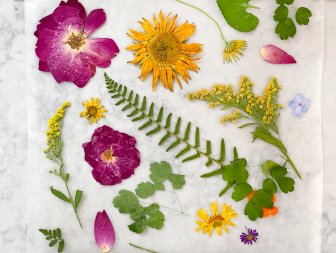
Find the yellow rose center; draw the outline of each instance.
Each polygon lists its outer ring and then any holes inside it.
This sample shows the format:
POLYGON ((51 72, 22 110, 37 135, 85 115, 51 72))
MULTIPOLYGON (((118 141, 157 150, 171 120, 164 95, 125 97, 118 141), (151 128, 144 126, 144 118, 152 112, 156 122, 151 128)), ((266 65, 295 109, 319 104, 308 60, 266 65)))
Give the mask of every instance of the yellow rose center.
POLYGON ((180 57, 181 52, 181 48, 180 44, 181 44, 176 36, 170 33, 166 32, 162 32, 153 37, 148 43, 147 48, 149 53, 152 58, 160 64, 175 64, 180 57))
POLYGON ((102 161, 106 163, 110 163, 115 161, 116 157, 113 156, 113 153, 112 148, 110 148, 106 150, 101 154, 101 157, 102 161))
POLYGON ((68 39, 66 43, 69 44, 72 49, 74 49, 79 50, 85 43, 85 37, 82 35, 85 33, 81 32, 77 35, 73 33, 72 32, 68 39))
POLYGON ((222 217, 218 215, 218 216, 211 217, 209 223, 213 222, 213 226, 216 227, 221 227, 224 219, 222 218, 224 217, 222 217))
POLYGON ((91 106, 87 108, 88 114, 91 116, 95 116, 96 115, 98 111, 96 106, 91 106))

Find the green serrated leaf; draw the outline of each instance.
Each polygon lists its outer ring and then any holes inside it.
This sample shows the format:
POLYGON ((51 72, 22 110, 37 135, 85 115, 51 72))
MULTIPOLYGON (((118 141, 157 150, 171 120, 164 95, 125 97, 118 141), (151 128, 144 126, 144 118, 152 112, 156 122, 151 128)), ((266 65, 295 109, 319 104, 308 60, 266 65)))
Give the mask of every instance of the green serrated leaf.
POLYGON ((288 17, 288 18, 279 22, 278 23, 275 29, 276 34, 278 34, 281 40, 286 40, 291 37, 294 37, 296 33, 296 27, 292 19, 288 17))
POLYGON ((293 4, 294 0, 277 0, 275 1, 279 4, 284 4, 289 5, 293 4))
POLYGON ((289 11, 287 6, 283 5, 281 5, 275 10, 274 15, 273 17, 275 21, 283 21, 287 19, 289 11))
POLYGON ((155 191, 154 185, 152 183, 148 182, 143 182, 138 185, 135 191, 138 197, 142 198, 144 199, 149 197, 153 195, 154 195, 155 191))
POLYGON ((248 178, 249 174, 246 168, 247 164, 247 163, 246 159, 238 159, 231 162, 230 165, 225 166, 224 169, 223 175, 223 179, 229 183, 234 183, 239 184, 246 183, 248 178))
POLYGON ((131 212, 130 217, 133 221, 135 221, 139 219, 144 216, 145 211, 144 207, 140 206, 142 205, 137 205, 135 209, 131 212))
POLYGON ((143 232, 144 232, 145 228, 146 230, 147 224, 147 218, 143 216, 141 218, 137 220, 132 224, 128 226, 131 231, 139 234, 143 232))
POLYGON ((158 230, 162 228, 164 224, 165 218, 162 212, 161 211, 157 211, 154 215, 150 216, 148 220, 148 226, 154 228, 158 230))
POLYGON ((138 199, 135 194, 130 191, 126 190, 120 190, 119 193, 119 195, 114 198, 113 203, 115 208, 118 208, 120 213, 131 213, 138 205, 139 204, 138 199))
POLYGON ((125 100, 124 98, 120 100, 114 105, 118 106, 124 103, 125 101, 126 103, 126 98, 125 100))
POLYGON ((81 201, 82 195, 83 195, 83 191, 79 190, 77 190, 75 196, 75 209, 76 209, 78 208, 81 201))
POLYGON ((234 192, 232 194, 232 199, 236 201, 237 202, 242 200, 246 198, 253 190, 253 188, 247 183, 243 183, 241 184, 237 184, 234 189, 234 192))
POLYGON ((268 161, 264 162, 261 166, 263 174, 267 177, 268 175, 269 170, 274 167, 277 166, 278 166, 278 164, 270 160, 266 160, 268 161))
POLYGON ((66 202, 70 203, 70 199, 63 193, 58 190, 57 190, 52 187, 50 187, 51 193, 58 198, 66 202))
POLYGON ((182 189, 185 184, 185 177, 184 175, 176 174, 171 174, 168 178, 169 181, 171 182, 174 189, 179 190, 177 189, 182 189))
POLYGON ((264 180, 263 185, 263 190, 272 194, 277 192, 277 187, 275 183, 272 179, 268 178, 264 180))
POLYGON ((126 116, 128 117, 132 117, 136 115, 137 113, 138 115, 139 110, 138 109, 134 109, 131 113, 126 116))
POLYGON ((300 25, 307 25, 309 22, 312 15, 312 13, 308 8, 304 7, 300 7, 296 12, 296 22, 300 25))
POLYGON ((162 163, 152 163, 150 169, 151 173, 150 176, 151 180, 155 183, 161 183, 168 179, 168 178, 172 173, 172 169, 170 164, 164 161, 160 162, 162 163))
POLYGON ((155 183, 154 186, 155 190, 157 190, 164 191, 165 189, 165 187, 163 183, 155 183))
POLYGON ((150 205, 144 209, 144 212, 150 216, 152 216, 157 212, 160 210, 160 206, 156 203, 154 203, 150 205))
POLYGON ((249 218, 251 220, 255 220, 258 218, 262 218, 263 215, 262 208, 272 208, 274 204, 273 202, 272 195, 274 195, 268 192, 267 192, 262 189, 255 191, 253 196, 249 201, 246 206, 244 212, 249 218))
POLYGON ((294 190, 295 181, 292 178, 284 176, 287 174, 287 170, 285 167, 281 166, 276 166, 272 168, 271 167, 270 174, 275 180, 279 186, 279 187, 283 193, 293 192, 294 190))

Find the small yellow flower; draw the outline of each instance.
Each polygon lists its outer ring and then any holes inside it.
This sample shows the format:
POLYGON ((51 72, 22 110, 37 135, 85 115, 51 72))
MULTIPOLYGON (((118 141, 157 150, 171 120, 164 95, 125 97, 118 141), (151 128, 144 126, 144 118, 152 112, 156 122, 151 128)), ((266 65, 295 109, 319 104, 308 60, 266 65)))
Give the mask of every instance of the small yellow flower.
POLYGON ((234 218, 238 215, 233 208, 229 205, 224 204, 221 212, 219 212, 218 207, 218 202, 211 203, 211 204, 211 208, 212 214, 211 216, 207 214, 207 213, 204 209, 200 209, 197 213, 198 217, 202 220, 196 220, 196 222, 199 226, 195 230, 198 231, 202 230, 203 233, 208 233, 210 237, 215 228, 219 236, 222 234, 222 229, 223 229, 228 233, 229 231, 227 225, 234 226, 236 225, 230 220, 234 218))
POLYGON ((244 55, 244 53, 243 53, 247 47, 247 42, 243 40, 232 40, 226 44, 225 49, 224 47, 223 58, 225 63, 230 63, 234 60, 236 63, 239 59, 239 57, 244 55))
POLYGON ((101 118, 105 118, 105 114, 103 113, 107 112, 107 110, 104 106, 100 104, 100 99, 96 98, 91 98, 91 100, 87 100, 82 103, 86 110, 80 113, 80 117, 84 117, 91 123, 89 124, 95 123, 101 119, 101 118))

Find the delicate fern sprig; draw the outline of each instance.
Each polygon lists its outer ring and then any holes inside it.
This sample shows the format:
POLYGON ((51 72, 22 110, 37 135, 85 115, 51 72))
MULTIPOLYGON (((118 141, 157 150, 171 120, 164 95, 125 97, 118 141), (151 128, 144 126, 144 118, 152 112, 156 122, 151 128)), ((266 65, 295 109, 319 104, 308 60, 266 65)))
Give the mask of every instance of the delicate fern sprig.
POLYGON ((50 241, 49 246, 50 247, 54 247, 57 243, 58 245, 58 251, 56 252, 63 252, 64 247, 65 243, 63 238, 62 237, 62 233, 60 228, 58 228, 53 230, 43 229, 39 229, 40 232, 44 235, 46 240, 50 241))
POLYGON ((183 146, 176 154, 175 158, 183 158, 182 163, 194 160, 203 156, 207 158, 206 166, 208 167, 214 164, 220 165, 220 169, 224 167, 225 153, 225 143, 223 138, 221 141, 220 150, 220 154, 219 158, 215 158, 212 153, 212 145, 211 141, 207 140, 205 150, 201 148, 200 128, 196 127, 193 141, 190 135, 192 125, 189 121, 183 133, 181 130, 181 117, 177 118, 175 125, 172 125, 172 113, 169 113, 164 119, 164 111, 163 107, 160 108, 158 114, 155 114, 154 109, 154 103, 150 104, 148 109, 146 95, 141 99, 139 95, 132 91, 128 92, 127 87, 117 83, 106 74, 105 75, 105 79, 108 91, 113 99, 119 99, 116 103, 117 106, 124 105, 121 111, 126 111, 131 110, 127 117, 132 118, 132 122, 141 121, 145 122, 137 129, 142 130, 148 129, 146 135, 149 136, 161 132, 165 132, 158 144, 162 145, 169 142, 165 152, 171 151, 179 146, 183 146))

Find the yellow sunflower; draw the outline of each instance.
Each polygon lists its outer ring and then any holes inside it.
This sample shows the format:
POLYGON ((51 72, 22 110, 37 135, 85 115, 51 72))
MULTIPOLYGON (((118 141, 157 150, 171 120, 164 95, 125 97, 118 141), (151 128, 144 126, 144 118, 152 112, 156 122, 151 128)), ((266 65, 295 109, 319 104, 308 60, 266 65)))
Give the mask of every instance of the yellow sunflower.
POLYGON ((218 202, 211 203, 211 208, 212 214, 210 217, 204 209, 200 209, 197 213, 198 217, 202 220, 196 220, 196 222, 199 226, 195 230, 198 231, 202 230, 203 233, 208 233, 210 237, 211 236, 214 228, 216 230, 219 236, 220 235, 222 234, 222 228, 228 233, 229 231, 227 225, 235 226, 235 224, 230 220, 234 218, 238 215, 232 208, 229 204, 229 206, 225 204, 224 204, 221 212, 220 214, 218 208, 218 204, 218 202))
POLYGON ((135 52, 135 58, 130 62, 136 65, 142 65, 142 69, 140 77, 144 81, 152 71, 152 89, 155 90, 159 79, 160 79, 164 87, 170 89, 168 90, 173 91, 173 84, 175 79, 181 88, 182 88, 181 82, 179 76, 187 83, 191 79, 187 70, 196 71, 200 68, 193 62, 199 59, 194 56, 202 51, 201 44, 196 43, 188 44, 185 41, 195 32, 195 25, 186 22, 178 26, 176 24, 177 15, 170 19, 170 13, 165 17, 161 10, 158 18, 153 14, 153 23, 144 18, 140 23, 144 31, 141 32, 130 29, 128 36, 134 40, 134 44, 130 45, 126 49, 135 52))
POLYGON ((105 114, 103 113, 107 112, 107 110, 104 106, 100 104, 100 99, 98 98, 91 98, 91 100, 87 100, 82 103, 85 108, 85 110, 80 113, 80 117, 84 117, 91 123, 89 124, 95 123, 101 119, 101 118, 105 118, 105 114))

